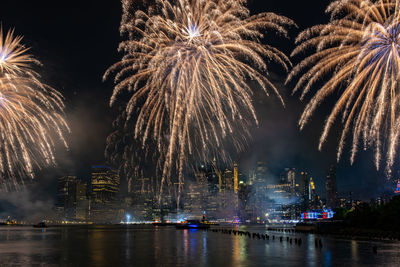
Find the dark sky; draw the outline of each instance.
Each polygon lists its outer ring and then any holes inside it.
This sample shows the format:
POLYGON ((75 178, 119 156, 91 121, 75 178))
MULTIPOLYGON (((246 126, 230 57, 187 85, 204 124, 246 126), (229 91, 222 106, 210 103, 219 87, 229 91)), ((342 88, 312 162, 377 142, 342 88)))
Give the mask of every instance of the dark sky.
MULTIPOLYGON (((71 148, 68 153, 59 152, 58 156, 61 173, 76 173, 83 178, 87 178, 90 165, 104 162, 105 137, 111 132, 111 123, 117 113, 107 105, 112 91, 112 81, 102 82, 102 75, 109 66, 119 60, 120 56, 117 52, 117 47, 120 40, 119 25, 121 14, 120 0, 101 1, 85 0, 55 1, 7 0, 2 2, 0 13, 0 20, 4 29, 15 28, 17 34, 24 35, 24 43, 28 46, 32 47, 31 51, 44 65, 38 69, 46 82, 63 93, 66 99, 67 108, 66 113, 72 129, 70 140, 71 148)), ((303 132, 299 132, 296 124, 304 105, 298 100, 298 96, 290 96, 291 86, 285 87, 278 83, 283 80, 280 72, 275 78, 287 104, 285 109, 279 105, 278 99, 272 95, 270 98, 260 95, 256 110, 261 121, 258 129, 254 130, 253 143, 247 152, 235 157, 240 163, 245 172, 258 160, 266 161, 273 175, 278 175, 286 167, 294 167, 300 170, 307 170, 317 183, 317 188, 321 193, 324 186, 324 178, 329 165, 335 162, 335 147, 338 139, 333 130, 330 139, 322 153, 316 150, 323 122, 331 106, 329 102, 319 110, 303 132)), ((253 0, 250 7, 253 13, 269 11, 284 15, 296 21, 300 29, 292 29, 291 40, 279 39, 275 45, 288 53, 293 47, 293 40, 298 32, 306 27, 328 21, 324 11, 329 1, 325 0, 310 0, 304 1, 282 0, 276 1, 253 0)), ((359 154, 354 165, 350 166, 348 162, 349 157, 346 153, 338 166, 338 186, 341 195, 353 190, 356 196, 367 198, 382 191, 385 178, 383 174, 375 171, 373 164, 373 155, 369 152, 359 154)), ((46 181, 54 181, 56 177, 49 177, 46 181)))

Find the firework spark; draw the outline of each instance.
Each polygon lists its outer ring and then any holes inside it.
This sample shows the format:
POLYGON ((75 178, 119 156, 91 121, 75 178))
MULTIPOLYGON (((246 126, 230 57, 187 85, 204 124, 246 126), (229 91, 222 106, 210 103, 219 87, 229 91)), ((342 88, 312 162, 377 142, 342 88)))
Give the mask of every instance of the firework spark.
POLYGON ((126 108, 128 120, 138 111, 134 131, 134 137, 140 139, 143 147, 150 138, 156 143, 162 159, 162 183, 171 183, 170 177, 173 167, 178 171, 178 185, 183 183, 183 169, 189 155, 195 155, 195 159, 205 159, 218 155, 223 159, 228 158, 222 144, 227 138, 231 138, 236 148, 241 150, 249 133, 249 125, 252 120, 258 123, 252 101, 252 90, 246 81, 252 80, 264 90, 271 89, 281 98, 276 88, 263 74, 267 69, 266 59, 277 62, 287 71, 290 64, 289 59, 277 49, 268 45, 262 45, 259 41, 263 36, 260 30, 265 29, 286 36, 286 27, 294 24, 290 19, 271 13, 266 13, 250 16, 249 11, 244 5, 246 1, 228 0, 204 0, 157 1, 147 12, 139 11, 126 14, 131 8, 131 0, 124 0, 123 5, 125 11, 120 32, 129 34, 129 40, 121 43, 120 48, 125 54, 122 60, 113 66, 106 72, 105 77, 116 70, 116 84, 111 100, 111 106, 115 103, 118 95, 123 91, 133 92, 126 108))
POLYGON ((13 30, 4 35, 2 29, 0 29, 0 136, 2 145, 0 149, 0 171, 1 175, 0 182, 4 190, 17 189, 24 182, 24 178, 34 178, 34 169, 55 163, 53 148, 55 143, 52 136, 57 135, 67 147, 62 131, 69 129, 62 115, 64 107, 62 97, 59 92, 39 81, 39 75, 31 69, 32 64, 41 64, 27 53, 28 49, 21 45, 22 37, 14 37, 13 30))
POLYGON ((296 55, 311 48, 316 48, 316 52, 306 58, 294 68, 288 77, 287 82, 302 74, 297 83, 294 92, 303 87, 302 98, 320 81, 324 81, 322 86, 307 105, 299 122, 301 129, 307 123, 315 110, 327 96, 339 90, 340 96, 326 122, 320 139, 319 150, 322 147, 335 120, 341 114, 344 128, 339 141, 337 156, 339 160, 343 151, 347 135, 352 131, 351 164, 356 156, 360 142, 365 150, 369 147, 375 147, 375 163, 378 170, 380 165, 382 150, 387 141, 387 171, 393 165, 400 132, 399 100, 400 81, 399 77, 400 63, 400 32, 399 1, 389 0, 366 1, 362 0, 342 0, 332 2, 326 10, 332 15, 329 24, 315 26, 302 32, 298 37, 296 41, 298 45, 291 55, 296 55))

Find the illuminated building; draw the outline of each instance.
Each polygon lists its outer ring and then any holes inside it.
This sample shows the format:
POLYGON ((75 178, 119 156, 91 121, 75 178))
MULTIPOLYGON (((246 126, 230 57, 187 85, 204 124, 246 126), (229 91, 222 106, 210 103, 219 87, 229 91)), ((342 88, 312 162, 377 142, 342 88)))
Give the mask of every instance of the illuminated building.
POLYGON ((184 194, 184 212, 193 216, 199 215, 200 211, 203 211, 209 219, 227 221, 238 215, 239 203, 239 192, 240 188, 239 183, 242 177, 237 164, 235 163, 233 167, 224 168, 223 172, 217 164, 216 160, 213 160, 211 164, 199 166, 193 176, 195 181, 190 181, 190 179, 186 179, 184 194))
POLYGON ((184 208, 184 213, 193 215, 191 216, 195 216, 202 217, 203 212, 207 210, 208 187, 207 180, 206 176, 204 172, 196 172, 195 175, 195 180, 193 181, 186 179, 185 183, 184 208))
POLYGON ((109 202, 115 200, 117 195, 119 191, 120 180, 118 172, 114 170, 108 166, 92 166, 91 181, 92 201, 99 203, 109 202))
POLYGON ((240 220, 244 222, 247 219, 251 217, 251 209, 248 202, 249 198, 249 194, 251 193, 251 186, 246 183, 242 180, 239 181, 238 200, 238 212, 240 220))
POLYGON ((222 174, 219 168, 215 159, 214 159, 211 165, 212 166, 208 166, 202 165, 201 171, 205 173, 206 175, 207 181, 209 188, 209 192, 213 193, 211 194, 216 194, 217 192, 221 192, 222 188, 222 174))
POLYGON ((120 180, 118 172, 107 166, 99 165, 101 166, 92 166, 91 179, 91 198, 89 204, 89 209, 90 219, 95 222, 119 222, 118 214, 120 213, 118 209, 120 203, 117 202, 117 197, 119 192, 120 180))
POLYGON ((317 202, 317 196, 315 188, 315 184, 312 177, 310 177, 309 186, 309 207, 312 209, 317 209, 317 207, 316 207, 318 203, 317 202))
POLYGON ((264 162, 259 161, 258 163, 257 161, 257 165, 255 173, 255 179, 254 183, 257 184, 264 184, 266 183, 268 179, 267 175, 268 173, 268 169, 266 163, 264 162))
MULTIPOLYGON (((288 183, 283 183, 279 184, 271 184, 266 186, 267 194, 268 198, 272 200, 270 205, 267 209, 266 212, 269 214, 268 217, 269 220, 289 220, 295 218, 294 210, 292 209, 292 205, 294 201, 292 198, 291 189, 291 185, 288 183)), ((284 182, 287 180, 280 180, 284 182)))
POLYGON ((400 180, 397 182, 397 186, 395 191, 393 192, 396 194, 400 194, 400 180))
POLYGON ((326 189, 327 203, 327 207, 333 209, 337 208, 338 204, 338 195, 336 181, 336 170, 335 165, 332 165, 329 169, 328 174, 326 177, 326 189))
POLYGON ((309 206, 310 197, 309 186, 309 181, 307 172, 303 171, 302 171, 300 175, 300 188, 301 206, 303 211, 307 210, 309 206))
POLYGON ((238 183, 239 183, 238 178, 239 174, 238 173, 238 167, 237 163, 234 163, 234 192, 237 193, 238 193, 239 186, 238 183))
POLYGON ((76 210, 76 219, 79 220, 86 221, 87 219, 88 214, 89 202, 87 196, 87 184, 81 181, 77 181, 76 186, 76 198, 75 202, 76 210))
POLYGON ((233 191, 234 187, 234 178, 232 170, 231 170, 227 168, 224 172, 222 178, 222 191, 219 192, 229 191, 233 191))
POLYGON ((130 197, 127 201, 126 207, 125 209, 129 211, 132 216, 139 220, 151 221, 157 217, 157 218, 161 219, 161 208, 156 206, 156 196, 154 188, 154 180, 149 177, 144 177, 142 172, 142 176, 137 178, 133 179, 131 189, 130 197))
POLYGON ((271 200, 268 198, 267 193, 266 184, 273 182, 268 179, 268 169, 266 163, 261 161, 258 161, 255 169, 252 174, 250 174, 251 179, 250 184, 252 187, 252 192, 250 195, 250 199, 249 204, 252 208, 251 218, 249 218, 250 221, 260 223, 265 221, 265 214, 268 209, 271 205, 271 200))
POLYGON ((287 183, 289 183, 290 184, 291 192, 294 193, 296 188, 296 173, 295 169, 292 168, 287 171, 287 183))
POLYGON ((78 180, 76 176, 64 176, 58 179, 57 202, 57 209, 62 219, 71 220, 79 220, 83 221, 87 220, 88 208, 89 205, 86 192, 87 187, 85 182, 78 180))
POLYGON ((76 192, 77 176, 63 176, 58 179, 57 198, 57 208, 61 216, 65 219, 74 219, 76 210, 75 209, 76 192))
POLYGON ((296 190, 296 170, 293 168, 285 168, 284 172, 281 175, 281 184, 289 184, 290 188, 289 192, 293 194, 291 195, 294 195, 296 190))
POLYGON ((321 210, 315 210, 304 212, 301 215, 301 219, 304 220, 321 220, 332 219, 335 213, 330 209, 325 209, 321 210))

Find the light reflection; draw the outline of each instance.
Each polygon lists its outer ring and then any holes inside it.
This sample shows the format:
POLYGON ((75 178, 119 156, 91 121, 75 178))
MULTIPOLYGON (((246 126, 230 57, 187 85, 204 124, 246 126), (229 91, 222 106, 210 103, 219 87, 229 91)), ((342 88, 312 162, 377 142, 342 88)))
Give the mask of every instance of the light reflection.
POLYGON ((317 261, 317 257, 315 245, 315 238, 318 238, 313 234, 309 234, 306 236, 307 240, 307 248, 306 252, 308 256, 308 261, 310 265, 311 266, 315 266, 317 261))
POLYGON ((202 245, 202 261, 205 266, 207 262, 207 232, 203 232, 202 245))
MULTIPOLYGON (((106 253, 102 253, 107 250, 105 248, 104 236, 104 232, 100 229, 95 229, 89 234, 90 240, 90 249, 91 253, 90 254, 92 261, 94 264, 92 265, 98 266, 103 265, 106 260, 106 253)), ((67 240, 69 239, 68 237, 67 240)))
POLYGON ((236 236, 234 236, 233 239, 233 260, 235 265, 238 265, 240 263, 241 259, 241 250, 240 243, 242 239, 236 236))
POLYGON ((327 250, 325 254, 324 266, 332 266, 332 258, 331 251, 329 250, 327 250))
POLYGON ((352 240, 351 243, 351 254, 353 259, 358 261, 359 256, 358 255, 358 243, 354 240, 352 240))
POLYGON ((196 229, 189 229, 188 232, 189 230, 190 246, 190 256, 194 258, 198 251, 197 248, 197 232, 200 230, 196 229))
POLYGON ((188 234, 189 232, 186 228, 183 232, 184 240, 184 249, 185 263, 188 258, 189 244, 189 236, 188 234))
POLYGON ((125 241, 125 252, 126 258, 129 262, 131 259, 131 231, 129 231, 129 228, 126 228, 125 241))
POLYGON ((244 262, 247 260, 247 238, 243 238, 238 236, 235 237, 239 240, 240 254, 240 259, 243 263, 244 262))

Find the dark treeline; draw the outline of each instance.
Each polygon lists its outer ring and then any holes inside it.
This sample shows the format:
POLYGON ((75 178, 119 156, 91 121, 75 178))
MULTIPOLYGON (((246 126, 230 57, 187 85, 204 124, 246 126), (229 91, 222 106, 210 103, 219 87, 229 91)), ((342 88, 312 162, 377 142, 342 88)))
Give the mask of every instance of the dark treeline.
POLYGON ((343 220, 346 226, 354 228, 370 229, 383 230, 385 231, 400 232, 399 226, 400 224, 400 196, 395 196, 388 202, 384 204, 380 205, 373 205, 366 203, 362 203, 354 208, 349 210, 342 208, 336 209, 335 219, 339 220, 343 220))

